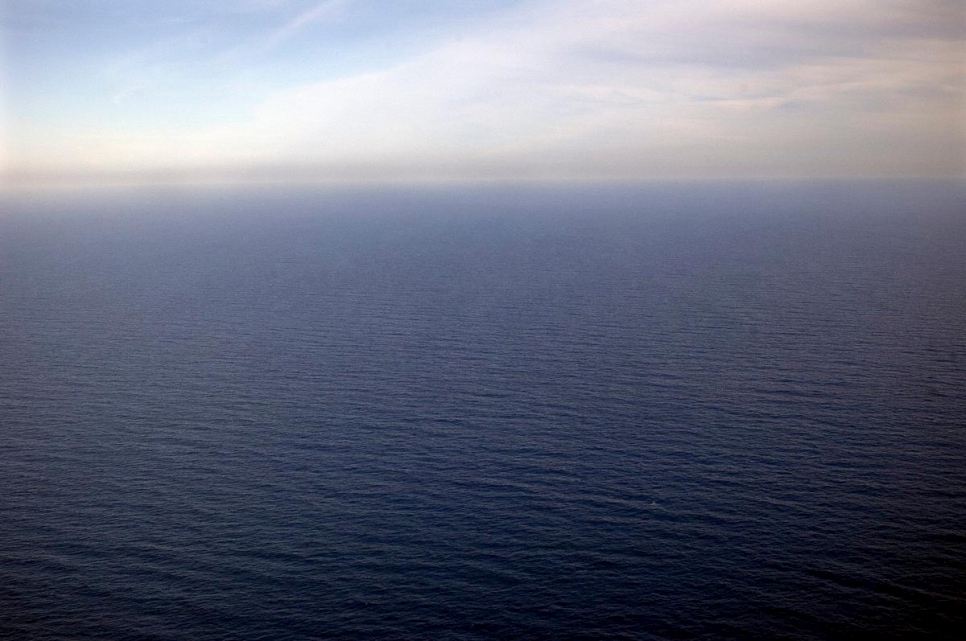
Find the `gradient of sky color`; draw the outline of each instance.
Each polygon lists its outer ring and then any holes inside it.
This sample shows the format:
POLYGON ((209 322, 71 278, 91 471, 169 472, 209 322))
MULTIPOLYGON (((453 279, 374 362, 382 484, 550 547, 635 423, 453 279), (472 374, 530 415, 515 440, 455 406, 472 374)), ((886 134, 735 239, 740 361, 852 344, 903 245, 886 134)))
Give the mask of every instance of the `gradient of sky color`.
POLYGON ((551 0, 43 0, 1 0, 0 9, 0 168, 7 183, 63 179, 369 179, 745 177, 764 176, 966 176, 966 5, 960 0, 551 0))

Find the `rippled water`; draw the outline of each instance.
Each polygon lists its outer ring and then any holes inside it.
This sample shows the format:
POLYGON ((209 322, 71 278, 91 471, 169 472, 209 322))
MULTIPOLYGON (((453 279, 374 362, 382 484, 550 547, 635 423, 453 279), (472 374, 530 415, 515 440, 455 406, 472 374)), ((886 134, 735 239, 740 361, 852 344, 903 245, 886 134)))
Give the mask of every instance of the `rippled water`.
POLYGON ((759 638, 838 639, 858 635, 957 638, 966 627, 966 194, 961 183, 893 185, 702 185, 334 190, 166 190, 5 196, 0 226, 0 637, 21 639, 602 638, 759 638))

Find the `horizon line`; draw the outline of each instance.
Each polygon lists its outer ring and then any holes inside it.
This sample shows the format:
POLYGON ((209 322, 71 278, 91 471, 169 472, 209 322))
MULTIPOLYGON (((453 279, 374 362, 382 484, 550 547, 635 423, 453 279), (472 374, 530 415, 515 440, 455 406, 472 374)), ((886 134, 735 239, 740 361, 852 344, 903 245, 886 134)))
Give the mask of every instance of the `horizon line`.
POLYGON ((92 187, 209 186, 315 186, 326 187, 351 186, 531 184, 636 184, 698 182, 771 183, 791 182, 802 183, 873 182, 889 181, 908 182, 966 182, 966 173, 886 172, 825 173, 784 171, 758 172, 736 170, 643 172, 638 174, 627 172, 586 172, 515 171, 508 167, 502 171, 458 172, 387 171, 386 167, 326 167, 310 166, 281 168, 283 167, 213 168, 190 170, 172 168, 123 171, 60 171, 0 170, 0 191, 13 191, 92 187))

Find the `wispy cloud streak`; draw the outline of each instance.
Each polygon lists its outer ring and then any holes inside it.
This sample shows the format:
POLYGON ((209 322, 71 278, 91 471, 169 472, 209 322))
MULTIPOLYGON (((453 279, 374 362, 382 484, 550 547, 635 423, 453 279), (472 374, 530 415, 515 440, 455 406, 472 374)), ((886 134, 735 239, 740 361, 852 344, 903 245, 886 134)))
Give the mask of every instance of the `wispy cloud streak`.
POLYGON ((230 49, 219 56, 219 60, 224 61, 232 60, 241 57, 252 57, 266 54, 294 37, 310 25, 335 19, 344 12, 349 4, 349 0, 324 0, 299 14, 282 25, 254 39, 230 49))

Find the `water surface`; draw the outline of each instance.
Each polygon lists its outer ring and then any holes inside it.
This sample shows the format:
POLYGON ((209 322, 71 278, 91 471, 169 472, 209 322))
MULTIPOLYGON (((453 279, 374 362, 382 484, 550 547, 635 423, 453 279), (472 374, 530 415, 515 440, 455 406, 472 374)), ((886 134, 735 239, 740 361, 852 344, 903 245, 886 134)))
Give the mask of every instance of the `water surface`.
POLYGON ((966 620, 966 225, 962 183, 351 188, 347 189, 168 189, 3 196, 0 228, 0 636, 22 639, 605 638, 756 638, 837 639, 855 636, 953 638, 966 620))

